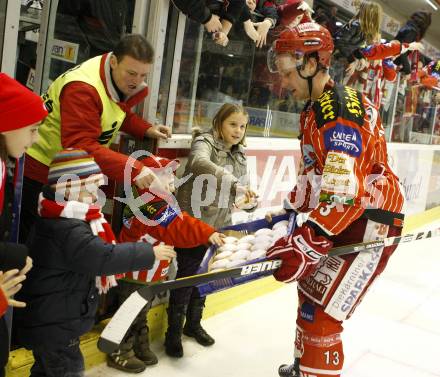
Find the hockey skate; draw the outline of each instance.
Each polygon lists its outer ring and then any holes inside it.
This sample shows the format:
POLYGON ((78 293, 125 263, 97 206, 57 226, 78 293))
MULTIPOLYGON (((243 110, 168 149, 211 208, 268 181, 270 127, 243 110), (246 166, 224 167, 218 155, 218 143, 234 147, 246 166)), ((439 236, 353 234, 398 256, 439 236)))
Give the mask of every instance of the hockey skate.
POLYGON ((278 372, 280 377, 300 377, 299 368, 299 358, 296 358, 294 363, 289 365, 287 364, 283 364, 279 367, 278 372))

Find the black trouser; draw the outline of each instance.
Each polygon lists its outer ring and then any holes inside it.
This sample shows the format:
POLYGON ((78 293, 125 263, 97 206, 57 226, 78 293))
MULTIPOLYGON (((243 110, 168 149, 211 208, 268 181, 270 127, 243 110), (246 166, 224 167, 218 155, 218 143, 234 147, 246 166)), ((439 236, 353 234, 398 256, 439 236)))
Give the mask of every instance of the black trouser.
MULTIPOLYGON (((201 245, 193 248, 175 248, 177 255, 177 273, 176 278, 179 278, 194 275, 197 271, 208 247, 205 245, 201 245)), ((200 297, 199 291, 197 287, 189 287, 172 290, 170 293, 169 303, 177 305, 182 304, 188 304, 190 300, 191 296, 196 297, 200 297)))
POLYGON ((32 350, 35 361, 31 369, 30 377, 84 377, 84 360, 79 345, 80 344, 79 339, 73 339, 68 346, 54 350, 50 350, 43 348, 32 350))
POLYGON ((9 333, 5 317, 1 317, 0 320, 0 377, 4 377, 5 375, 5 367, 8 361, 9 351, 9 333))
POLYGON ((44 184, 26 177, 24 177, 23 180, 22 198, 21 205, 20 223, 19 236, 19 243, 26 243, 30 231, 38 216, 38 198, 44 184))

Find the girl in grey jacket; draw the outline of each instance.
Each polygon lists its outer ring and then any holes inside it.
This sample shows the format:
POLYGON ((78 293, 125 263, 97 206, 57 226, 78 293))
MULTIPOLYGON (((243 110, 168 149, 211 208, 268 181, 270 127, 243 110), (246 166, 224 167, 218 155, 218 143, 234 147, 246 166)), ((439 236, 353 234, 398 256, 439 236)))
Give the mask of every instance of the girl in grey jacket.
MULTIPOLYGON (((178 189, 177 200, 182 210, 216 228, 221 228, 231 224, 231 209, 235 203, 237 193, 242 194, 247 202, 256 202, 255 193, 248 189, 247 165, 244 147, 246 130, 249 118, 248 114, 244 108, 235 104, 224 104, 218 111, 213 120, 213 128, 210 132, 196 134, 192 143, 190 154, 185 168, 184 177, 191 177, 178 189)), ((200 322, 206 297, 200 297, 198 289, 189 287, 171 291, 168 312, 168 329, 165 341, 166 354, 173 357, 183 357, 183 350, 181 340, 182 331, 185 335, 195 338, 197 342, 205 346, 214 345, 214 340, 201 326, 200 322)), ((190 249, 182 249, 176 248, 178 267, 177 278, 193 275, 197 270, 207 249, 207 245, 201 245, 190 249)))

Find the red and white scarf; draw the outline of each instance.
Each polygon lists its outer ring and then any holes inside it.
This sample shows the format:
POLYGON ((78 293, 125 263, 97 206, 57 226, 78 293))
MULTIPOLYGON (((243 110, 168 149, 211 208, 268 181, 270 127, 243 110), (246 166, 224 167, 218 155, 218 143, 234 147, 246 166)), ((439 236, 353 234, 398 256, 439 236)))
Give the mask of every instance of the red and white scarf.
MULTIPOLYGON (((61 204, 46 198, 40 192, 38 207, 38 212, 41 217, 48 218, 66 218, 77 219, 85 221, 89 224, 93 234, 100 237, 101 239, 107 243, 116 244, 116 239, 110 225, 108 223, 101 212, 101 207, 76 201, 67 201, 61 204)), ((105 293, 112 287, 117 285, 116 278, 120 278, 124 275, 110 276, 96 276, 96 286, 100 293, 105 293)))

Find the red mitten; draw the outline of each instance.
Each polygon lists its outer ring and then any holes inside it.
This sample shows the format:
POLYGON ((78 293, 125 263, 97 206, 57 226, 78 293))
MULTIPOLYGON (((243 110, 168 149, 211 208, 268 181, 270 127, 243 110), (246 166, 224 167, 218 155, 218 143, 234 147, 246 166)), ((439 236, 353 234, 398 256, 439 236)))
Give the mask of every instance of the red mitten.
POLYGON ((314 230, 306 225, 299 227, 290 235, 279 239, 266 253, 268 259, 281 259, 282 263, 281 267, 273 273, 276 280, 286 283, 299 280, 308 276, 314 271, 314 269, 321 259, 326 256, 334 243, 322 236, 316 237, 314 230))

